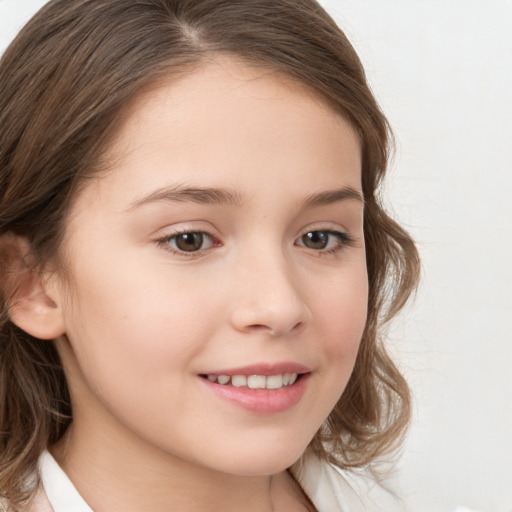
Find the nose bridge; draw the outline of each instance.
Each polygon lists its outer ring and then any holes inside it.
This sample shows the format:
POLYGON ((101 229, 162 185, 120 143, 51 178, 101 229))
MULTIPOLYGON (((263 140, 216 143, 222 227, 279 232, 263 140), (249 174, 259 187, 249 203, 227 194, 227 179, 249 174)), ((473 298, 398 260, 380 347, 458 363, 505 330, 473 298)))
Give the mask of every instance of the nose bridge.
POLYGON ((266 244, 258 250, 252 250, 250 256, 246 254, 238 264, 237 278, 236 282, 237 292, 232 314, 232 320, 235 327, 239 330, 245 331, 252 330, 264 330, 273 335, 282 335, 295 330, 304 325, 309 319, 309 312, 305 298, 301 290, 300 273, 286 253, 281 244, 266 244))

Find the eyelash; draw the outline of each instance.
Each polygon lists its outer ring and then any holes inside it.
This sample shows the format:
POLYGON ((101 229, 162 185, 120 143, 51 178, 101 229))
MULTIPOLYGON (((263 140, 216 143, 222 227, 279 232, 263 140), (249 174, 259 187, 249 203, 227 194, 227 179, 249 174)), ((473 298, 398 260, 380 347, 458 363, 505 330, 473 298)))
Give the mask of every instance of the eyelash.
POLYGON ((315 249, 309 248, 303 245, 298 245, 304 247, 305 247, 319 253, 318 256, 331 255, 338 253, 342 251, 346 248, 354 245, 355 241, 348 233, 336 230, 328 229, 315 229, 308 231, 302 235, 297 239, 302 241, 304 237, 310 234, 316 233, 316 234, 320 233, 327 234, 328 238, 332 236, 336 238, 336 242, 333 247, 326 249, 315 249))
POLYGON ((189 258, 194 258, 200 256, 206 251, 210 249, 210 247, 206 249, 200 249, 196 251, 185 251, 173 248, 170 244, 182 235, 201 235, 202 237, 206 237, 211 240, 212 247, 220 245, 213 235, 205 231, 197 230, 189 230, 185 229, 177 231, 170 235, 165 236, 156 240, 157 245, 170 253, 189 258))
MULTIPOLYGON (((205 231, 197 230, 188 230, 184 229, 156 240, 158 246, 171 253, 193 259, 202 255, 212 247, 222 245, 213 235, 205 231), (177 238, 183 235, 199 235, 208 238, 211 242, 211 246, 204 249, 200 249, 192 251, 186 251, 172 247, 171 243, 176 241, 177 238)), ((296 240, 295 245, 305 248, 317 253, 318 256, 326 256, 335 254, 343 251, 346 247, 350 247, 354 245, 355 241, 348 233, 336 230, 328 229, 314 229, 306 232, 296 240), (314 233, 320 233, 327 234, 329 237, 334 236, 337 240, 334 246, 327 249, 317 249, 309 248, 305 245, 297 243, 303 241, 304 237, 314 233)))

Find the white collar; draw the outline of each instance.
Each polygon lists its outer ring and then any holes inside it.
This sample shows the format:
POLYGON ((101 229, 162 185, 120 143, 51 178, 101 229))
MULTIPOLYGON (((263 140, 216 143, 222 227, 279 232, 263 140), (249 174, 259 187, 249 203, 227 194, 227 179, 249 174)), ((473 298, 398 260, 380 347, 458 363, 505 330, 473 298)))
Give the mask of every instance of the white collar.
POLYGON ((43 487, 49 501, 55 512, 93 512, 80 495, 67 476, 49 452, 45 449, 39 460, 39 469, 43 487))
POLYGON ((302 461, 292 467, 291 472, 319 512, 365 512, 366 509, 363 503, 347 480, 342 475, 337 469, 313 455, 308 455, 302 461))

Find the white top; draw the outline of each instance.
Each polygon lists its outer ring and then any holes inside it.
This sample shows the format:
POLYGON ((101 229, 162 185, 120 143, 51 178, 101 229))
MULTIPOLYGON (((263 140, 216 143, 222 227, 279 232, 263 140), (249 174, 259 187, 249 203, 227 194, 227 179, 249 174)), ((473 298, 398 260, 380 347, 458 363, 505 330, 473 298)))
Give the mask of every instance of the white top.
MULTIPOLYGON (((294 475, 319 512, 365 512, 365 507, 345 478, 334 468, 316 458, 310 457, 300 470, 293 471, 294 475)), ((40 458, 39 463, 42 485, 31 508, 30 512, 93 512, 81 496, 63 471, 49 452, 45 451, 40 458)))
MULTIPOLYGON (((67 476, 52 456, 48 451, 44 451, 39 460, 39 467, 43 488, 49 503, 45 504, 51 506, 47 509, 41 508, 34 508, 33 512, 93 512, 77 491, 67 476)), ((44 503, 44 493, 41 493, 42 503, 44 503)))

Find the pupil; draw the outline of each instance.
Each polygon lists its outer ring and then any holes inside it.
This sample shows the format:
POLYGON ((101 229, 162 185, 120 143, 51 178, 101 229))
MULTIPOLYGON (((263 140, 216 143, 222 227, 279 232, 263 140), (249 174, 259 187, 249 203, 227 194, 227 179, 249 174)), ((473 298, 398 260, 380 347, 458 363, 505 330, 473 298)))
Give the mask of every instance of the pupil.
POLYGON ((196 251, 202 248, 203 242, 203 235, 200 233, 185 233, 179 235, 176 239, 176 245, 181 251, 190 252, 196 251))
POLYGON ((328 242, 328 233, 321 231, 313 231, 315 232, 310 232, 306 234, 302 237, 304 245, 309 248, 316 249, 323 249, 327 246, 328 242))

